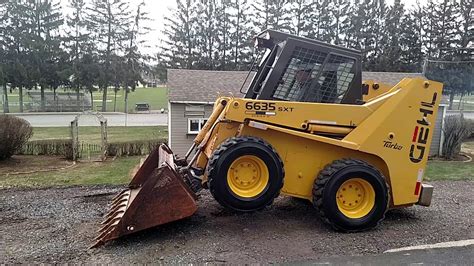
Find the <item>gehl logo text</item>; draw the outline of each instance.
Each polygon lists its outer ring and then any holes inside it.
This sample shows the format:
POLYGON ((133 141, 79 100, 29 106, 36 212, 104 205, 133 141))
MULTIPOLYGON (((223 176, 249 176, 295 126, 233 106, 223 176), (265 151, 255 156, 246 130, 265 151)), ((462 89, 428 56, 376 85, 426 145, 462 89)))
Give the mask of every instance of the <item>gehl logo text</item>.
POLYGON ((428 117, 433 115, 435 103, 437 98, 437 93, 433 93, 432 101, 429 103, 421 101, 421 107, 419 110, 422 116, 421 119, 417 120, 417 124, 414 129, 412 140, 412 144, 410 148, 410 160, 415 163, 418 163, 422 161, 424 157, 430 132, 429 125, 428 117))

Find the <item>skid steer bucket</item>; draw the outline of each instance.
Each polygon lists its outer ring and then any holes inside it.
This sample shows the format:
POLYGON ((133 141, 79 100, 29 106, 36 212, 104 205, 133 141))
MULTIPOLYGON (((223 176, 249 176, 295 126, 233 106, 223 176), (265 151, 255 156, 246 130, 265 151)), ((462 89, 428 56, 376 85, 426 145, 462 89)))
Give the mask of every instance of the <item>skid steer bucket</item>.
POLYGON ((96 247, 101 245, 108 241, 142 230, 159 225, 191 216, 197 209, 196 200, 196 196, 184 181, 182 177, 174 168, 175 167, 173 153, 166 145, 162 144, 159 148, 155 149, 147 158, 134 177, 126 189, 121 192, 115 197, 110 205, 110 209, 103 222, 95 243, 92 247, 96 247))

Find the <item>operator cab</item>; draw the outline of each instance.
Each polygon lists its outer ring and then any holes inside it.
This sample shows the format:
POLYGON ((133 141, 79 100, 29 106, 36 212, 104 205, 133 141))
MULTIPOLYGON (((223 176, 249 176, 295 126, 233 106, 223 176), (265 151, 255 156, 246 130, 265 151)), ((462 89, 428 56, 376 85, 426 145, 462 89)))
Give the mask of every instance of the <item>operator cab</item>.
POLYGON ((362 97, 361 64, 361 55, 360 51, 341 47, 314 40, 309 39, 271 30, 267 30, 255 36, 255 47, 259 49, 266 49, 259 63, 257 71, 246 93, 245 98, 286 101, 325 103, 360 104, 362 97))

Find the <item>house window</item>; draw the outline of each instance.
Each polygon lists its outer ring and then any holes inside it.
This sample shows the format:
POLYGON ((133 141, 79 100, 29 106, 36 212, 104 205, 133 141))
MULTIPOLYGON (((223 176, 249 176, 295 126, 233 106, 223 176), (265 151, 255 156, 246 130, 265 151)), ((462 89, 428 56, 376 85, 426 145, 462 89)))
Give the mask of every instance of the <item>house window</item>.
POLYGON ((201 129, 203 128, 205 123, 207 122, 208 118, 188 118, 188 134, 198 134, 201 129))

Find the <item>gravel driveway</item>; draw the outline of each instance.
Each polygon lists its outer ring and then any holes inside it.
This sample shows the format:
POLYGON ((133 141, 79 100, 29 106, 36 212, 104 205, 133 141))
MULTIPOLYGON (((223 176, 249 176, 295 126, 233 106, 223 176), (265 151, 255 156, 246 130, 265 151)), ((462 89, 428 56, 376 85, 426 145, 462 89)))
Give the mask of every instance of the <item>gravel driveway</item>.
POLYGON ((93 263, 138 263, 163 262, 167 263, 242 262, 261 262, 266 263, 316 260, 321 257, 380 253, 388 249, 406 246, 459 240, 473 238, 473 201, 474 181, 456 181, 452 182, 434 182, 435 192, 433 205, 428 208, 416 206, 410 208, 390 211, 381 226, 369 232, 345 234, 334 232, 323 224, 312 206, 304 202, 285 197, 278 198, 272 207, 255 214, 232 214, 222 209, 206 191, 201 197, 199 211, 190 218, 141 232, 97 249, 89 249, 107 203, 119 189, 115 187, 77 187, 58 189, 10 189, 0 190, 0 263, 63 263, 70 262, 93 263))

